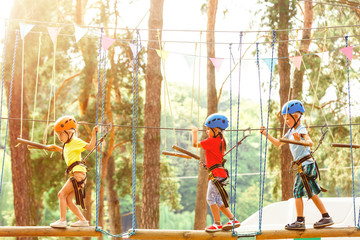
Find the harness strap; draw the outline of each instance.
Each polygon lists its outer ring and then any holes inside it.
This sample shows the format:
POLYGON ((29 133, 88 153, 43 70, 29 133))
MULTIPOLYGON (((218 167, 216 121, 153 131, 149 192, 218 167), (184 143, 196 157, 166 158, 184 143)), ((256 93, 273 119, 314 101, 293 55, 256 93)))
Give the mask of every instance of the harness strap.
POLYGON ((75 166, 80 165, 86 168, 87 170, 87 167, 84 162, 80 161, 77 161, 68 166, 65 172, 67 174, 69 174, 75 166))
POLYGON ((81 187, 84 182, 86 178, 79 182, 76 181, 75 177, 71 177, 70 179, 73 185, 75 196, 77 206, 78 205, 80 205, 83 210, 87 210, 86 209, 84 202, 85 194, 85 189, 83 190, 81 190, 81 187))
MULTIPOLYGON (((308 199, 310 199, 311 193, 311 189, 308 182, 308 178, 309 179, 315 180, 320 174, 315 160, 315 165, 317 174, 316 177, 310 177, 305 173, 303 171, 302 167, 302 163, 312 158, 312 156, 311 155, 307 155, 294 163, 298 165, 298 172, 300 176, 306 191, 308 196, 308 199)), ((321 192, 327 192, 327 190, 321 187, 320 188, 321 192)))
POLYGON ((224 168, 224 165, 222 164, 215 164, 208 168, 208 172, 209 170, 210 172, 217 168, 224 168))
POLYGON ((217 189, 219 193, 224 204, 224 207, 227 208, 229 207, 228 201, 229 203, 229 198, 228 194, 225 189, 222 183, 217 179, 213 176, 212 171, 211 173, 210 171, 209 176, 210 179, 217 189))

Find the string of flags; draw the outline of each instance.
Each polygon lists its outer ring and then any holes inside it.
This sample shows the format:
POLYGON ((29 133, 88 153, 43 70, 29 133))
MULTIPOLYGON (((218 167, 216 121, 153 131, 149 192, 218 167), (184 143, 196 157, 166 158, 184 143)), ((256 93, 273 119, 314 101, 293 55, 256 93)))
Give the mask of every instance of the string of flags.
MULTIPOLYGON (((24 39, 26 35, 30 32, 35 25, 23 23, 20 22, 19 25, 20 29, 20 33, 21 39, 24 39)), ((74 25, 75 32, 75 41, 78 42, 88 33, 88 29, 74 25)), ((61 30, 61 27, 47 27, 48 32, 53 43, 56 44, 58 36, 61 30)), ((105 52, 113 44, 118 40, 116 39, 103 35, 102 36, 102 48, 105 52)), ((299 71, 303 60, 303 54, 298 56, 292 56, 288 58, 295 66, 299 71)), ((211 61, 217 72, 220 71, 224 58, 209 57, 210 62, 211 61)), ((272 68, 274 71, 278 58, 262 58, 262 60, 269 69, 270 70, 272 64, 272 68)), ((348 58, 348 60, 352 61, 353 55, 353 46, 346 47, 339 50, 348 58)), ((167 51, 158 49, 154 49, 157 53, 165 62, 171 53, 167 51)), ((189 67, 193 66, 195 56, 191 55, 182 54, 189 67)), ((141 49, 138 49, 137 45, 132 43, 128 43, 130 47, 134 57, 136 57, 141 49)), ((96 35, 100 35, 101 34, 92 32, 96 35)), ((316 53, 318 56, 323 53, 316 53)))

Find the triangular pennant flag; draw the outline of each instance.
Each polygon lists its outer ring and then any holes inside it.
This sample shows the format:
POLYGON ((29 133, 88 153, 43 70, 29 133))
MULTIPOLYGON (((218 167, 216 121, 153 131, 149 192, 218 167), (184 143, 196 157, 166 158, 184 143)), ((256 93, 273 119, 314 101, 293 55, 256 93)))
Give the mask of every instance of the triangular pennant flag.
POLYGON ((301 67, 301 64, 303 56, 302 55, 300 56, 294 56, 289 58, 294 64, 299 71, 301 67))
POLYGON ((271 63, 272 65, 272 71, 274 71, 276 63, 277 58, 262 58, 262 59, 269 69, 270 71, 271 69, 271 63))
POLYGON ((209 58, 213 64, 217 71, 217 73, 220 69, 224 59, 222 58, 209 58))
POLYGON ((159 56, 160 57, 165 61, 166 61, 167 57, 168 59, 169 53, 169 52, 163 50, 155 49, 157 53, 159 56))
POLYGON ((34 26, 34 25, 22 23, 19 23, 20 27, 20 29, 21 39, 25 39, 24 38, 30 31, 34 26))
POLYGON ((353 46, 348 46, 350 47, 347 47, 340 49, 343 54, 345 54, 346 57, 351 61, 352 61, 353 53, 353 46))
POLYGON ((139 52, 138 46, 135 44, 129 43, 129 45, 132 51, 134 59, 136 57, 139 52))
POLYGON ((53 43, 55 44, 56 40, 57 42, 57 37, 61 30, 61 28, 59 27, 47 27, 50 37, 53 43))
POLYGON ((102 36, 102 48, 105 52, 116 40, 116 39, 105 36, 102 36))
POLYGON ((74 24, 75 32, 75 39, 77 43, 88 31, 88 29, 86 28, 79 27, 75 25, 74 24))
POLYGON ((193 65, 195 56, 194 58, 194 56, 187 55, 183 55, 185 60, 187 63, 190 69, 193 65))

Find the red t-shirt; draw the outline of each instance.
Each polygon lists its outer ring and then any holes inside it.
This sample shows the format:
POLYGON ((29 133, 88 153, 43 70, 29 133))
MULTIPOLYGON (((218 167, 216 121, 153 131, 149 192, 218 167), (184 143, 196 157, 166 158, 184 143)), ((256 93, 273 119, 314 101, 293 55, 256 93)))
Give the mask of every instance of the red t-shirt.
MULTIPOLYGON (((202 147, 205 151, 205 156, 206 164, 207 168, 208 168, 216 164, 221 164, 222 162, 223 157, 223 153, 220 152, 220 145, 223 140, 219 137, 215 137, 217 138, 208 138, 200 142, 202 147)), ((226 178, 227 176, 226 171, 223 169, 217 168, 212 171, 212 172, 215 177, 217 177, 226 178)))

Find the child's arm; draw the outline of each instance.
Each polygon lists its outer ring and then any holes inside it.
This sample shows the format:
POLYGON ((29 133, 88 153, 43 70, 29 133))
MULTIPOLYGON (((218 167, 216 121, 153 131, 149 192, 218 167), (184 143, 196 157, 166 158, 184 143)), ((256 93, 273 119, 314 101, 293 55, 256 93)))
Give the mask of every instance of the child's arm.
POLYGON ((56 151, 61 153, 62 152, 62 148, 56 145, 50 145, 48 149, 48 151, 56 151))
POLYGON ((262 126, 260 131, 261 135, 262 133, 265 137, 267 135, 267 138, 269 139, 271 143, 275 145, 276 147, 280 147, 283 143, 282 143, 277 139, 273 137, 269 134, 268 135, 267 134, 266 129, 264 126, 262 126))
POLYGON ((92 150, 95 147, 96 143, 96 134, 98 131, 98 126, 95 126, 93 129, 92 133, 92 137, 90 143, 87 144, 84 148, 88 150, 92 150))
POLYGON ((202 147, 200 143, 196 142, 198 141, 198 128, 194 127, 192 127, 192 135, 193 143, 193 147, 197 147, 198 148, 202 147))
POLYGON ((297 141, 305 143, 308 143, 311 148, 313 144, 313 143, 311 139, 308 134, 304 134, 294 133, 293 136, 294 136, 294 140, 297 141), (301 135, 304 139, 305 140, 301 140, 301 135))

